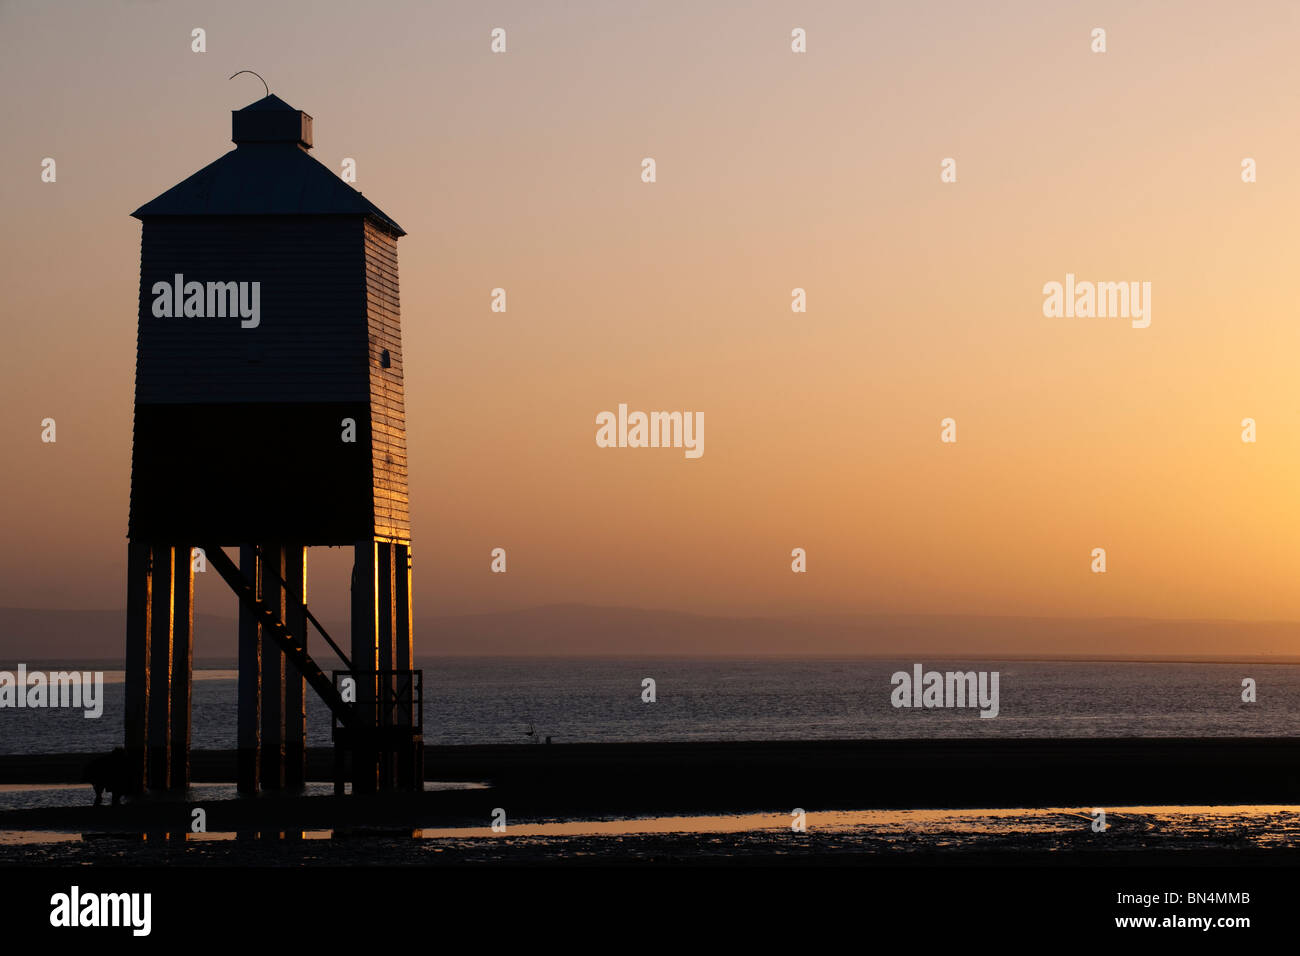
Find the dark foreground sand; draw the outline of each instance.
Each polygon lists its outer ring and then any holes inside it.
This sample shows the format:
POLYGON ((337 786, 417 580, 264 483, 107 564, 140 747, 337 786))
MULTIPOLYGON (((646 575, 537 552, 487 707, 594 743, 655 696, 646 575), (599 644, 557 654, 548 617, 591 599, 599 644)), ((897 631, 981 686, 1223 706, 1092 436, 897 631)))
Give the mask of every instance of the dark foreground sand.
POLYGON ((1300 835, 1292 823, 1286 840, 1256 824, 1237 821, 1228 827, 1154 833, 1145 819, 1122 819, 1101 836, 1080 825, 1067 832, 972 835, 964 830, 884 833, 855 829, 818 831, 758 830, 741 833, 683 833, 562 836, 420 837, 417 831, 399 835, 383 829, 368 831, 334 831, 329 839, 296 839, 281 833, 246 833, 236 838, 197 840, 159 834, 88 832, 78 842, 0 846, 0 866, 47 865, 158 866, 442 866, 485 863, 513 865, 600 863, 933 866, 1092 866, 1293 867, 1300 863, 1300 835), (1257 844, 1263 836, 1271 845, 1257 844))

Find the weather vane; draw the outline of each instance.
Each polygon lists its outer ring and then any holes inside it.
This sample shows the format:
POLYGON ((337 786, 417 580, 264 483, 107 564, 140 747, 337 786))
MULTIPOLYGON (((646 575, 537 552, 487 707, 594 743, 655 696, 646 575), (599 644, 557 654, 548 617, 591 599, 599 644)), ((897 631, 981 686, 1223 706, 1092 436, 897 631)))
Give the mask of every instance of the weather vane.
POLYGON ((231 76, 229 79, 233 80, 237 76, 243 73, 249 73, 255 76, 262 81, 264 86, 266 89, 266 95, 269 96, 269 87, 264 78, 254 71, 250 70, 241 70, 231 76))

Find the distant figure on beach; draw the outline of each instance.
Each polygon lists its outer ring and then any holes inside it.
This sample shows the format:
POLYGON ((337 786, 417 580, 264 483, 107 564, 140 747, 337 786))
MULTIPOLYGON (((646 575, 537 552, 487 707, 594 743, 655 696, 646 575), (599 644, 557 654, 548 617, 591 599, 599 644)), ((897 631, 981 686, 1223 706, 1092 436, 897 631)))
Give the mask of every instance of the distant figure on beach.
POLYGON ((118 747, 109 754, 95 758, 87 766, 82 780, 91 784, 95 791, 94 806, 102 805, 103 794, 105 790, 111 791, 113 805, 119 804, 122 793, 126 788, 127 766, 124 748, 118 747))

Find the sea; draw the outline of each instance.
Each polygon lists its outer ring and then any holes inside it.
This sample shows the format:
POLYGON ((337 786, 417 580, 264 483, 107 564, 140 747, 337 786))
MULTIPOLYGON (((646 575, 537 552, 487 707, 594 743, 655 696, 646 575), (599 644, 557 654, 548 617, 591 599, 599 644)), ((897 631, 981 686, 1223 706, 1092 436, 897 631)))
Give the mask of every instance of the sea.
MULTIPOLYGON (((707 740, 711 741, 910 738, 1291 736, 1300 733, 1300 664, 924 660, 694 659, 687 660, 446 658, 422 660, 424 736, 427 745, 504 744, 707 740), (998 672, 998 715, 982 718, 978 708, 903 708, 890 703, 895 672, 911 673, 917 662, 926 670, 998 672), (1254 682, 1254 701, 1242 700, 1245 681, 1254 682)), ((93 720, 76 709, 0 709, 0 754, 108 751, 122 742, 124 677, 120 670, 105 670, 103 715, 93 720)), ((192 744, 195 749, 227 749, 236 747, 237 675, 233 669, 207 668, 194 670, 192 744)), ((307 690, 308 745, 330 745, 330 717, 325 706, 307 690)))

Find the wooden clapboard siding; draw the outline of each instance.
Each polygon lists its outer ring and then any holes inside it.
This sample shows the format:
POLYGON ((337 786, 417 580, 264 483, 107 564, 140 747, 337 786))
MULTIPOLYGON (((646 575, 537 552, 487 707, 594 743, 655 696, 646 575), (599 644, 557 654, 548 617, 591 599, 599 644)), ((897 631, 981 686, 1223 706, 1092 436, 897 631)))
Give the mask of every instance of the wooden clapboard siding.
POLYGON ((366 295, 370 375, 369 379, 375 535, 404 541, 410 541, 408 487, 398 273, 396 237, 380 225, 368 219, 364 224, 366 295), (382 359, 385 349, 389 354, 389 367, 384 368, 382 359))
POLYGON ((363 322, 366 294, 358 217, 171 217, 147 220, 143 231, 136 403, 194 403, 367 401, 369 393, 363 322), (153 317, 154 282, 171 283, 178 272, 188 281, 260 282, 260 325, 244 329, 239 318, 153 317))

